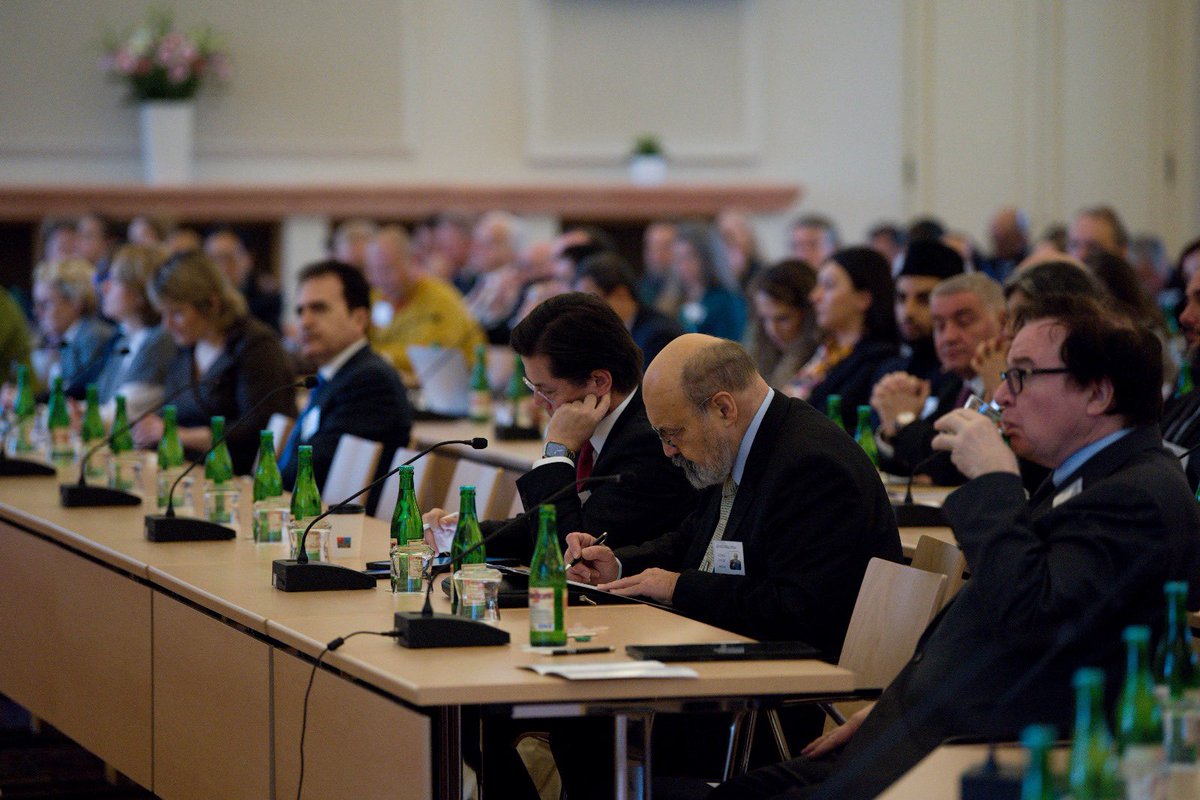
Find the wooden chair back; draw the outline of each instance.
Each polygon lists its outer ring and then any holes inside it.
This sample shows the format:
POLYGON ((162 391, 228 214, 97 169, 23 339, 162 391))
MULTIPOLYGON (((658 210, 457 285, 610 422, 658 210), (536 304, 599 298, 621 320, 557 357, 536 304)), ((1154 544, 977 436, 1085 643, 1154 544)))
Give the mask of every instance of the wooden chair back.
POLYGON ((275 453, 277 459, 282 453, 295 421, 293 418, 280 413, 273 413, 270 417, 266 429, 271 431, 274 439, 275 453))
POLYGON ((947 577, 946 587, 942 601, 942 606, 948 603, 965 584, 964 574, 967 567, 965 556, 957 546, 931 536, 921 535, 913 554, 911 566, 925 571, 942 574, 947 577))
POLYGON ((322 499, 328 506, 341 501, 366 485, 374 478, 383 447, 381 443, 369 440, 350 434, 342 434, 339 439, 322 491, 322 499))
POLYGON ((492 503, 493 497, 497 496, 496 489, 504 472, 502 468, 463 458, 460 458, 455 466, 445 497, 443 508, 449 511, 459 510, 460 487, 464 485, 474 485, 476 490, 476 512, 480 519, 496 518, 507 509, 511 501, 508 497, 500 508, 493 508, 492 503))
POLYGON ((912 656, 919 637, 939 608, 947 579, 944 575, 932 573, 872 557, 865 574, 849 625, 839 664, 855 673, 857 689, 886 688, 912 656))

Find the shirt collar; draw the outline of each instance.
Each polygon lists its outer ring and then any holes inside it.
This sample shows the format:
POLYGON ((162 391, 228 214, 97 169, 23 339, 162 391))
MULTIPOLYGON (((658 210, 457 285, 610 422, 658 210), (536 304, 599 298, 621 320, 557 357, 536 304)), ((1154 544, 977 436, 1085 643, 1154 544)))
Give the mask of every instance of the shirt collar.
POLYGON ((357 340, 337 354, 334 358, 318 369, 318 373, 326 382, 330 381, 345 364, 350 359, 360 350, 368 344, 368 340, 364 337, 357 340))
POLYGON ((597 457, 603 448, 609 434, 620 416, 630 403, 638 390, 636 386, 622 402, 599 422, 589 440, 597 457))
POLYGON ((734 465, 732 476, 735 483, 740 485, 747 460, 757 433, 775 394, 773 389, 768 388, 768 392, 762 401, 743 436, 734 465))
POLYGON ((1066 459, 1052 472, 1052 479, 1056 487, 1060 486, 1062 482, 1080 469, 1090 458, 1103 449, 1122 438, 1131 432, 1132 428, 1124 428, 1088 444, 1078 450, 1066 459))

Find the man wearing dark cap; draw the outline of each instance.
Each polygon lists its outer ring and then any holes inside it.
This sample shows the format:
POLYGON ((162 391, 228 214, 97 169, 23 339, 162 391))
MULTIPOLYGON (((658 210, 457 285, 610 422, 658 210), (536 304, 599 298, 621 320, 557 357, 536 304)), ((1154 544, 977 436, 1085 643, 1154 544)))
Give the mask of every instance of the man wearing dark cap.
POLYGON ((880 379, 872 390, 871 404, 880 417, 877 437, 882 467, 896 474, 909 475, 918 467, 939 485, 956 485, 965 481, 961 474, 946 457, 927 461, 933 453, 934 421, 955 408, 961 407, 970 395, 984 396, 983 382, 971 366, 972 357, 981 342, 1000 334, 1003 327, 1005 308, 1003 291, 997 282, 983 273, 958 274, 937 283, 929 295, 929 314, 933 333, 932 338, 942 377, 934 383, 907 372, 892 372, 880 379))
POLYGON ((943 375, 934 347, 932 321, 930 311, 930 296, 934 287, 942 280, 964 272, 963 260, 957 252, 937 241, 913 241, 906 250, 902 262, 902 268, 896 277, 895 314, 903 345, 900 357, 891 361, 878 373, 877 378, 891 372, 900 371, 937 385, 943 375))

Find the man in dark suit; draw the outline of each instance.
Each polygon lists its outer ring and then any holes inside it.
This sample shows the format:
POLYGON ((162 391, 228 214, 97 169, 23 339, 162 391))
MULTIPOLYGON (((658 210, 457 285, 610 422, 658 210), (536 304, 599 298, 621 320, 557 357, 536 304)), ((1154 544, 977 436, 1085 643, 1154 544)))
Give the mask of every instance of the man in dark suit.
MULTIPOLYGON (((867 563, 873 556, 899 561, 901 550, 894 517, 883 485, 866 455, 843 430, 805 402, 775 393, 758 373, 748 353, 734 342, 691 333, 669 343, 647 372, 645 384, 647 414, 662 440, 662 448, 702 492, 699 508, 676 529, 642 545, 613 548, 595 545, 593 535, 569 534, 567 559, 583 558, 567 575, 619 594, 640 596, 671 605, 678 613, 758 639, 807 641, 833 661, 838 656, 867 563)), ((708 745, 718 742, 714 721, 690 716, 655 718, 656 763, 668 774, 695 770, 701 761, 713 773, 708 745)), ((597 726, 551 737, 551 743, 570 797, 611 797, 611 771, 595 769, 612 762, 607 753, 582 758, 573 752, 586 735, 599 749, 606 731, 597 726)))
MULTIPOLYGON (((674 528, 696 505, 697 493, 663 453, 658 438, 648 422, 639 385, 642 373, 640 353, 618 316, 601 300, 587 293, 570 293, 548 299, 536 307, 512 332, 512 346, 522 359, 527 378, 535 393, 535 401, 551 414, 542 458, 516 482, 525 508, 529 510, 574 480, 589 475, 622 475, 621 483, 598 483, 578 493, 569 493, 555 503, 560 537, 577 530, 597 536, 608 530, 609 540, 619 545, 639 543, 674 528)), ((488 544, 488 555, 509 555, 524 559, 532 557, 537 525, 534 518, 529 526, 520 526, 488 544)), ((433 508, 424 515, 431 526, 431 544, 444 550, 457 518, 433 508)), ((484 522, 485 535, 499 528, 501 521, 484 522)))
MULTIPOLYGON (((1161 423, 1161 428, 1164 440, 1179 448, 1180 452, 1200 445, 1200 390, 1194 388, 1189 392, 1173 397, 1167 401, 1161 423)), ((1180 327, 1187 341, 1189 359, 1193 376, 1200 375, 1200 270, 1189 279, 1185 288, 1185 304, 1179 316, 1180 327)), ((1186 468, 1190 485, 1195 489, 1200 479, 1200 458, 1194 454, 1187 459, 1186 468)))
POLYGON ((683 333, 679 325, 674 319, 639 301, 633 271, 623 258, 613 252, 603 252, 588 257, 580 263, 575 282, 575 290, 595 294, 605 301, 622 320, 643 355, 643 364, 648 367, 665 345, 683 333))
POLYGON ((955 410, 939 420, 935 448, 950 450, 955 465, 972 480, 947 498, 944 508, 973 573, 965 587, 927 629, 911 660, 874 707, 807 749, 808 757, 747 774, 714 791, 712 798, 810 797, 849 799, 874 797, 950 736, 1013 738, 1028 723, 1054 723, 1061 732, 1071 728, 1071 676, 1079 666, 1102 666, 1108 677, 1108 696, 1113 697, 1123 671, 1122 629, 1141 624, 1161 630, 1165 614, 1162 587, 1167 580, 1190 580, 1198 587, 1200 517, 1176 459, 1163 450, 1155 424, 1161 409, 1161 352, 1154 334, 1111 319, 1094 302, 1067 297, 1032 302, 1008 352, 1008 372, 996 393, 1011 451, 990 419, 966 410, 955 410), (1048 481, 1027 501, 1017 467, 1017 455, 1053 469, 1048 481), (849 744, 832 770, 808 759, 847 739, 849 744))
POLYGON ((641 545, 615 548, 593 545, 594 536, 584 533, 568 535, 568 558, 583 557, 568 577, 599 585, 617 594, 641 596, 672 605, 679 613, 759 639, 801 639, 821 649, 826 657, 836 660, 868 560, 876 556, 898 561, 901 553, 895 522, 884 487, 867 457, 845 433, 807 403, 775 394, 757 372, 748 354, 738 344, 693 333, 670 343, 646 374, 645 387, 647 415, 661 437, 663 449, 703 493, 699 509, 674 530, 641 545), (723 567, 735 554, 744 565, 744 574, 730 574, 723 567))
POLYGON ((971 394, 984 397, 983 379, 975 372, 971 362, 979 344, 999 335, 1003 329, 1005 301, 1000 285, 986 275, 972 273, 952 277, 937 283, 930 293, 929 302, 933 342, 944 377, 934 385, 915 374, 903 371, 886 374, 872 389, 871 404, 881 420, 876 433, 882 467, 896 474, 907 475, 923 463, 922 474, 930 474, 938 485, 958 485, 966 479, 945 457, 927 461, 933 453, 934 422, 955 408, 961 408, 971 394))
POLYGON ((318 386, 313 389, 307 405, 295 425, 279 460, 285 488, 295 484, 298 445, 312 445, 315 477, 319 486, 323 485, 341 435, 351 434, 384 444, 378 472, 388 469, 394 449, 408 443, 411 425, 411 411, 403 385, 394 369, 368 346, 366 335, 370 319, 370 289, 362 273, 351 265, 331 260, 312 264, 301 270, 296 308, 302 354, 318 365, 318 386))

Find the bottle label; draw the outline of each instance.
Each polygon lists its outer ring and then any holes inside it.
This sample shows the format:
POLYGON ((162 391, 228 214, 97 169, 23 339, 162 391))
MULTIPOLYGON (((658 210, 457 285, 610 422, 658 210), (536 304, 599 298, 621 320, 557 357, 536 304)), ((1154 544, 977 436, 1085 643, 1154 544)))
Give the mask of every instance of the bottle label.
POLYGON ((492 398, 489 390, 476 390, 471 393, 469 415, 472 420, 481 421, 485 421, 489 419, 491 415, 492 398))
POLYGON ((529 589, 529 605, 530 627, 531 631, 539 633, 550 633, 556 631, 556 608, 561 602, 561 591, 552 587, 531 587, 529 589))
POLYGON ((1128 744, 1121 758, 1121 773, 1126 785, 1125 797, 1129 800, 1161 800, 1162 767, 1164 754, 1162 745, 1128 744))

